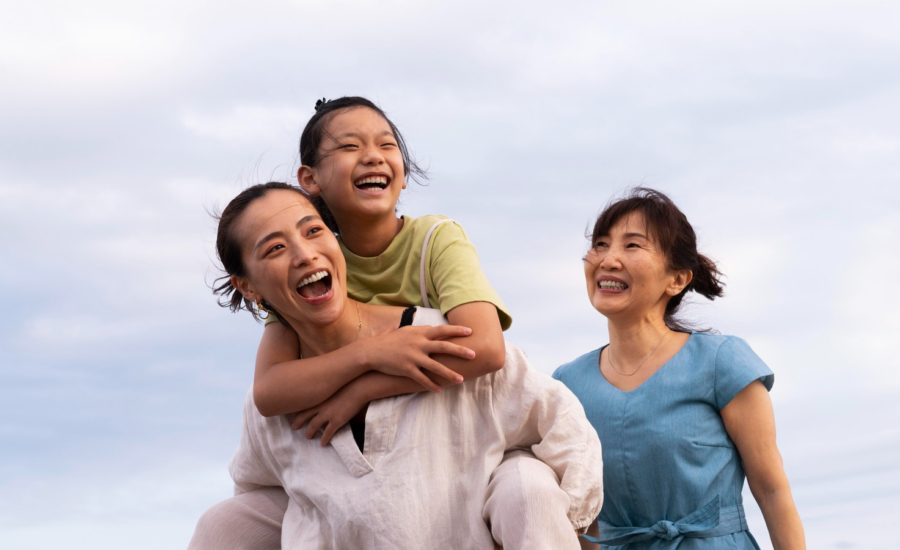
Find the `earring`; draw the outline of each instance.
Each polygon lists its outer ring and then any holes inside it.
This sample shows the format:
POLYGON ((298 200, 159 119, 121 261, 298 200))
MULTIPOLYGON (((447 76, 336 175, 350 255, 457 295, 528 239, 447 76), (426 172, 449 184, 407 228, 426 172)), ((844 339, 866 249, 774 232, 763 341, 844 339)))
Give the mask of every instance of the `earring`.
POLYGON ((677 291, 673 289, 669 289, 668 291, 667 289, 667 293, 673 296, 677 294, 677 291))
POLYGON ((268 318, 272 313, 268 308, 266 308, 261 298, 257 303, 256 301, 257 314, 260 318, 264 320, 268 318), (267 314, 265 316, 261 315, 262 312, 265 312, 267 314))

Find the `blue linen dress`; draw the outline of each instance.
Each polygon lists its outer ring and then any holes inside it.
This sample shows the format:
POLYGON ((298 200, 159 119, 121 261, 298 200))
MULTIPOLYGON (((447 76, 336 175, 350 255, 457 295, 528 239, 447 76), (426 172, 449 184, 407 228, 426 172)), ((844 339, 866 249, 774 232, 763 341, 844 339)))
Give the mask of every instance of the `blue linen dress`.
POLYGON ((592 351, 557 369, 552 376, 561 381, 579 398, 602 443, 604 501, 598 520, 603 548, 675 550, 759 549, 758 545, 747 529, 741 496, 745 475, 738 452, 726 431, 719 411, 753 380, 761 380, 769 390, 775 378, 771 371, 743 340, 730 336, 693 333, 681 350, 640 386, 628 392, 617 389, 606 380, 599 368, 600 349, 592 351))

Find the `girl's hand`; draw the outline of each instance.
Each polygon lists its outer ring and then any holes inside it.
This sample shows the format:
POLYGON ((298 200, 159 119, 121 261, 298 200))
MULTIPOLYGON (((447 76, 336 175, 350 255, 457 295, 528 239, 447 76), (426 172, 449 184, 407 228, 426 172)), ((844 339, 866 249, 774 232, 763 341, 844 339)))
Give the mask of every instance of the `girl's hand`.
POLYGON ((471 334, 471 328, 455 325, 431 326, 409 326, 401 328, 385 335, 366 340, 368 363, 371 369, 390 375, 411 378, 430 391, 440 392, 440 386, 423 373, 422 368, 453 383, 462 383, 463 377, 430 357, 433 353, 456 356, 468 360, 475 358, 475 352, 468 348, 444 340, 448 338, 465 337, 471 334))
POLYGON ((368 402, 364 397, 353 391, 352 384, 343 388, 326 400, 313 408, 301 411, 297 414, 291 425, 292 429, 297 430, 309 421, 306 433, 307 439, 312 439, 322 429, 321 445, 326 447, 336 432, 358 414, 368 402))

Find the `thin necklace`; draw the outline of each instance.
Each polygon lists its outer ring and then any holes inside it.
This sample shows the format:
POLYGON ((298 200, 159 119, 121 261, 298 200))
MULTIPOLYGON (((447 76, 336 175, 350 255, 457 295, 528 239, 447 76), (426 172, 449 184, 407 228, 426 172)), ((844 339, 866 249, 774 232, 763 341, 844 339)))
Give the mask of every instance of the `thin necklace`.
POLYGON ((658 343, 651 352, 638 366, 635 370, 630 373, 626 373, 618 370, 615 365, 613 361, 613 355, 611 349, 609 350, 608 357, 609 362, 614 371, 623 376, 632 376, 638 372, 642 367, 656 352, 659 348, 663 342, 669 335, 671 331, 663 335, 658 343))
MULTIPOLYGON (((354 341, 358 340, 361 330, 362 326, 360 310, 359 306, 359 302, 355 302, 357 312, 358 316, 358 329, 354 341)), ((299 358, 301 359, 303 358, 302 347, 300 351, 299 358)))

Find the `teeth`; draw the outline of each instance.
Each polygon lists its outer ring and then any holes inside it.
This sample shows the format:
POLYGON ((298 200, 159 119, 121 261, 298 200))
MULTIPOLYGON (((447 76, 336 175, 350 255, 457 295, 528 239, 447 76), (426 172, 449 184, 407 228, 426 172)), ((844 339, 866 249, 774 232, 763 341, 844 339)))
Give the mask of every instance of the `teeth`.
POLYGON ((324 270, 313 274, 304 279, 298 284, 298 288, 306 285, 320 280, 327 276, 328 276, 328 272, 324 270))
POLYGON ((628 286, 623 283, 617 282, 615 281, 606 280, 598 282, 601 289, 625 290, 628 286))
POLYGON ((367 177, 363 179, 356 182, 356 185, 377 184, 383 185, 387 185, 387 178, 384 176, 374 176, 370 177, 367 177))

